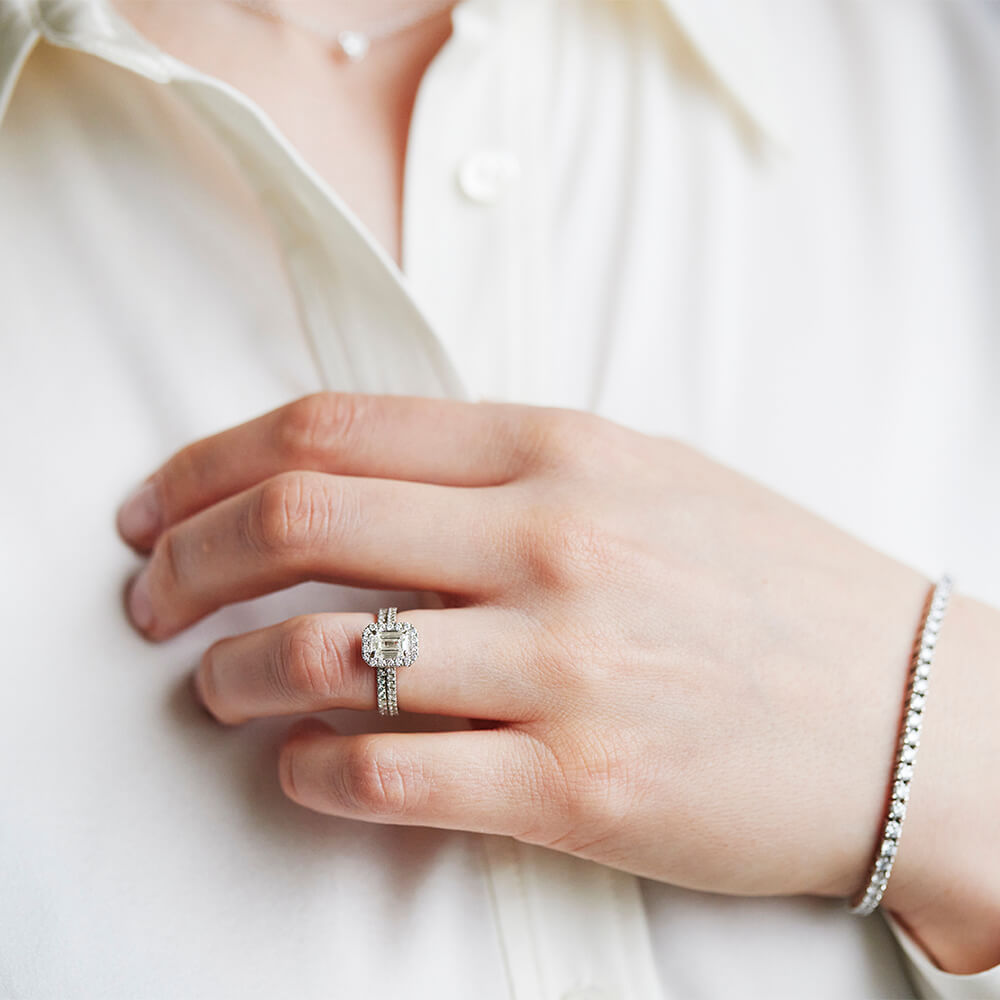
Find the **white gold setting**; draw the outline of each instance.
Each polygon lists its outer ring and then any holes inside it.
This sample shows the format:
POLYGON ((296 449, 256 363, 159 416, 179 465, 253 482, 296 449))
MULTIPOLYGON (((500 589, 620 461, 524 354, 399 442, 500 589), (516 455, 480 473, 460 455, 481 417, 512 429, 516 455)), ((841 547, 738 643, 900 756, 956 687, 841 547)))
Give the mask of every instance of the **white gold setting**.
POLYGON ((848 903, 849 912, 863 917, 873 913, 885 893, 896 855, 908 801, 922 726, 930 667, 937 638, 952 590, 952 579, 945 573, 936 584, 913 652, 911 677, 907 689, 907 702, 892 779, 892 791, 884 829, 868 883, 862 891, 848 903))
POLYGON ((419 652, 417 631, 412 624, 396 619, 396 607, 379 609, 377 620, 365 626, 362 633, 362 658, 376 670, 376 692, 379 713, 383 715, 399 715, 396 691, 396 667, 409 666, 414 662, 419 652))

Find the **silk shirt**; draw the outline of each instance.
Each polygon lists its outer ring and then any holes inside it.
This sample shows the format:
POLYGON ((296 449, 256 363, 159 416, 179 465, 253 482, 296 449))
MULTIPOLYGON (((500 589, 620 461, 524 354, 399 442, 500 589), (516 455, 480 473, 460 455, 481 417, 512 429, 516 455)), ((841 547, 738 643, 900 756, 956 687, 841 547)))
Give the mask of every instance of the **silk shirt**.
MULTIPOLYGON (((139 638, 121 610, 122 584, 139 562, 115 534, 114 512, 130 488, 180 446, 320 388, 560 405, 590 410, 645 432, 676 436, 764 482, 930 576, 948 568, 966 592, 1000 605, 1000 285, 1000 21, 995 4, 930 0, 462 0, 453 11, 453 32, 421 80, 407 143, 401 268, 251 99, 156 48, 101 0, 0 0, 0 298, 4 683, 0 706, 0 996, 7 998, 470 998, 482 1000, 669 1000, 673 998, 1000 998, 1000 966, 971 976, 945 973, 888 913, 858 919, 834 899, 731 897, 680 889, 507 838, 335 818, 300 808, 280 793, 275 757, 288 717, 220 727, 192 702, 187 682, 211 641, 308 611, 419 607, 421 595, 310 583, 223 609, 160 645, 139 638)), ((336 710, 328 714, 341 730, 453 727, 455 719, 406 716, 336 710)), ((733 754, 753 731, 733 732, 733 754)))

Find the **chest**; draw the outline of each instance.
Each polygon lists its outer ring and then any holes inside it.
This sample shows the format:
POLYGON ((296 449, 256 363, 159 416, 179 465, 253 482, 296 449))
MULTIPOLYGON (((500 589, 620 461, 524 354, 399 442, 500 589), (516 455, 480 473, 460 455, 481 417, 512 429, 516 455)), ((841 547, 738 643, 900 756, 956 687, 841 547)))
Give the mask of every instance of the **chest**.
MULTIPOLYGON (((193 68, 231 85, 251 99, 264 112, 322 180, 339 195, 397 265, 401 257, 401 215, 409 126, 417 91, 427 66, 449 37, 451 26, 448 5, 438 3, 405 29, 374 37, 364 58, 353 61, 327 39, 339 22, 320 22, 318 31, 229 4, 200 5, 179 15, 176 4, 129 0, 115 0, 116 9, 155 46, 193 68)), ((372 4, 370 19, 377 26, 380 4, 372 4)))

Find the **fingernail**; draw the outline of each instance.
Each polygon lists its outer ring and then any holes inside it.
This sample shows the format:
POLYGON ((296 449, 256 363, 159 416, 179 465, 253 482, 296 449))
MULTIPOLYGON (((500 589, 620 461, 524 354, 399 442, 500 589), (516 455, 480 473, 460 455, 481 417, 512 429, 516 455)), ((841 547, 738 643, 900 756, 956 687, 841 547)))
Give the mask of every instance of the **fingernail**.
POLYGON ((153 621, 153 609, 150 595, 147 570, 143 569, 135 578, 130 589, 128 599, 128 608, 130 616, 135 625, 142 630, 148 630, 153 621))
POLYGON ((139 543, 149 539, 157 533, 160 527, 162 517, 154 484, 149 481, 136 489, 119 509, 117 521, 118 529, 123 538, 130 543, 139 543))

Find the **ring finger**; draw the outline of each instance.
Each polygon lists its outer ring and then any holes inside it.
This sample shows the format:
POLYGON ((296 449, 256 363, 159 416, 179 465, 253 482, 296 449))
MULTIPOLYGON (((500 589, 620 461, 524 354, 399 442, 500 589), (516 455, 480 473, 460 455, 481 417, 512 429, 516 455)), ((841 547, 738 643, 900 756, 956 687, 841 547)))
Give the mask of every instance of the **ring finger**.
MULTIPOLYGON (((361 658, 361 633, 375 616, 367 613, 323 613, 294 617, 278 624, 217 641, 206 651, 193 679, 207 709, 220 721, 233 724, 259 717, 343 708, 372 709, 376 706, 376 671, 361 658)), ((472 606, 399 612, 399 620, 410 622, 419 634, 421 652, 413 665, 397 668, 397 693, 400 710, 502 721, 527 721, 538 708, 539 694, 530 654, 534 647, 529 620, 513 609, 472 606)))

